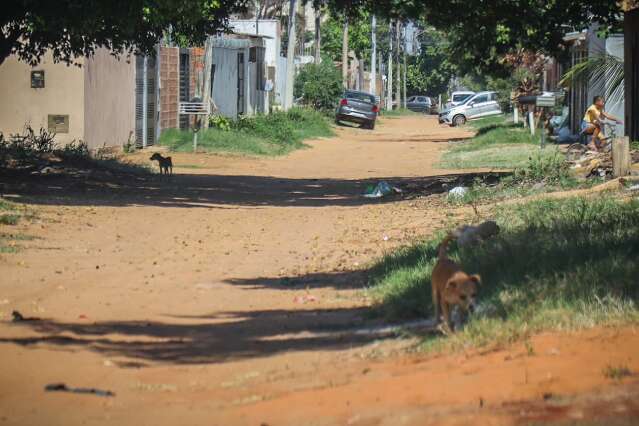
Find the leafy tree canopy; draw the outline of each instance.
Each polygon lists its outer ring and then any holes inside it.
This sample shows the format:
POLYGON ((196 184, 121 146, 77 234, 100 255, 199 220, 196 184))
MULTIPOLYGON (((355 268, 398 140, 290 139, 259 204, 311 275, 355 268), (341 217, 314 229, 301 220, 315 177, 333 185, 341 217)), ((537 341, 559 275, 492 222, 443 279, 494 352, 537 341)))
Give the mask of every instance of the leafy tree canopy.
POLYGON ((45 52, 50 50, 55 61, 71 63, 79 56, 91 55, 97 47, 107 47, 115 53, 133 52, 142 53, 152 52, 155 45, 168 28, 194 44, 202 44, 207 35, 225 28, 230 14, 244 10, 247 0, 23 0, 5 0, 2 4, 2 13, 0 17, 0 65, 10 54, 15 54, 22 60, 31 64, 37 64, 45 52))

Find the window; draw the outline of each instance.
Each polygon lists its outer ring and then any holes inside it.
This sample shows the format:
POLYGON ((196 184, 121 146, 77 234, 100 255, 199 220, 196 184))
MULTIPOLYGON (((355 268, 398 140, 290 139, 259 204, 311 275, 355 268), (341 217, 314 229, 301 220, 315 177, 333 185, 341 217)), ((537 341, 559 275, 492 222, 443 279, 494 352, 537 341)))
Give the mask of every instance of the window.
POLYGON ((49 132, 56 133, 69 133, 69 115, 48 115, 48 128, 49 132))
POLYGON ((487 94, 485 95, 481 95, 474 98, 473 101, 475 104, 488 102, 488 99, 489 95, 487 94))
POLYGON ((31 71, 31 88, 44 88, 45 86, 45 72, 42 70, 33 70, 35 71, 31 71))
POLYGON ((365 93, 355 92, 346 92, 345 97, 348 99, 352 99, 356 100, 370 103, 375 104, 375 97, 365 93))

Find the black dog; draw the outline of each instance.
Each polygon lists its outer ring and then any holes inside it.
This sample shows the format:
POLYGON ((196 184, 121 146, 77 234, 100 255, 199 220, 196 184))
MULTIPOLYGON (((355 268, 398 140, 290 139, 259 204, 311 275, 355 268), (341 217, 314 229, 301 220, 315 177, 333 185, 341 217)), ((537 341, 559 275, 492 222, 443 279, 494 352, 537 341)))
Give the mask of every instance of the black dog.
POLYGON ((154 153, 150 158, 151 161, 158 161, 158 162, 160 169, 161 174, 165 174, 172 175, 172 168, 173 166, 171 157, 164 157, 158 153, 154 153))

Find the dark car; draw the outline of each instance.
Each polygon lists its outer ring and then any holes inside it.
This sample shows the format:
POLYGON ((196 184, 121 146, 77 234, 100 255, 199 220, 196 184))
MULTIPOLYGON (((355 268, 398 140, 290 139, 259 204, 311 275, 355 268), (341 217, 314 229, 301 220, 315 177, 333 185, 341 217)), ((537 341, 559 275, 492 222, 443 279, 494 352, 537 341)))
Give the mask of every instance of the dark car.
POLYGON ((410 110, 416 112, 421 112, 427 114, 431 114, 436 113, 436 106, 432 99, 426 96, 412 96, 407 99, 406 107, 410 110))
POLYGON ((369 93, 356 91, 346 91, 343 96, 336 111, 336 122, 339 123, 341 121, 351 122, 360 124, 362 128, 374 129, 379 108, 376 102, 375 96, 369 93))

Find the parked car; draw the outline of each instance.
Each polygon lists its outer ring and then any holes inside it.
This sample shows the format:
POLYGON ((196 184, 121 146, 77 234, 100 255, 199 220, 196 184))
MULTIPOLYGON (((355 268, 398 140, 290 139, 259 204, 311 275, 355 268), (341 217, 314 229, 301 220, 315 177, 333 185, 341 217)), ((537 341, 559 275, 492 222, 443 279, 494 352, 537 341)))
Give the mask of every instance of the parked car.
POLYGON ((374 129, 379 108, 376 102, 376 97, 372 94, 364 92, 354 91, 347 90, 344 94, 336 111, 336 122, 339 123, 341 121, 351 122, 360 124, 362 128, 374 129))
POLYGON ((502 110, 497 100, 497 96, 496 92, 486 92, 480 92, 470 97, 467 101, 460 105, 454 106, 443 111, 439 115, 439 122, 448 124, 454 126, 464 125, 467 121, 484 117, 502 114, 502 110))
POLYGON ((406 104, 407 108, 412 111, 417 112, 422 112, 428 114, 432 114, 436 112, 436 105, 430 97, 424 96, 412 96, 407 99, 406 104))
POLYGON ((456 91, 452 93, 449 102, 447 102, 446 107, 449 108, 460 105, 464 103, 471 97, 477 93, 473 91, 456 91))

